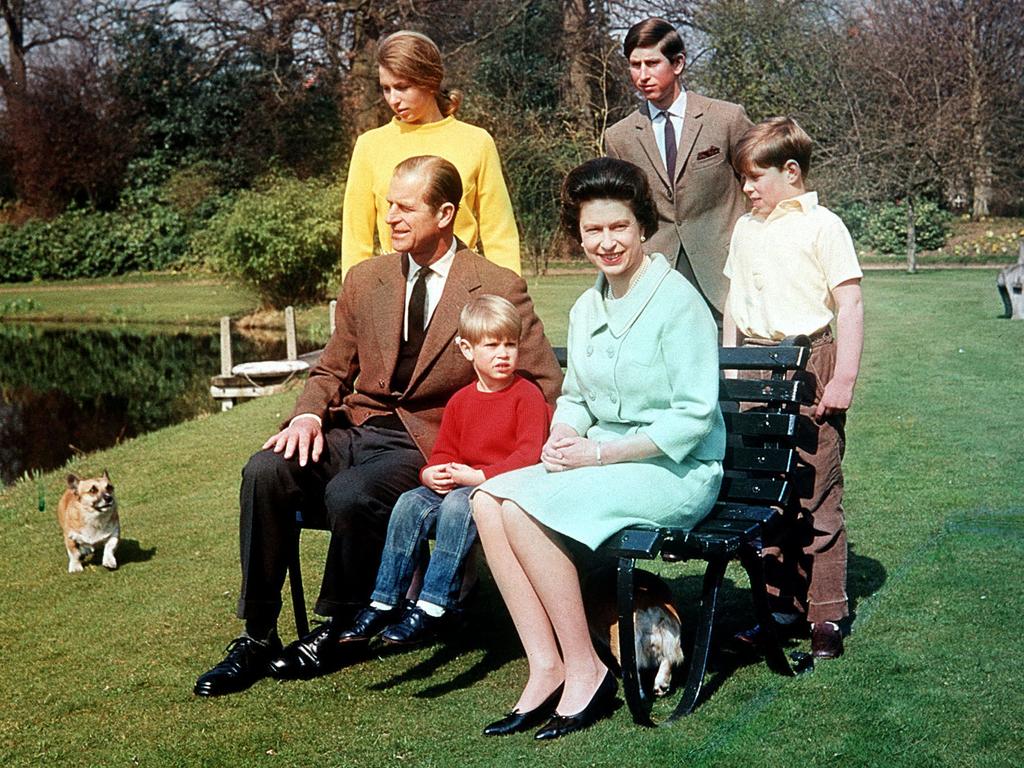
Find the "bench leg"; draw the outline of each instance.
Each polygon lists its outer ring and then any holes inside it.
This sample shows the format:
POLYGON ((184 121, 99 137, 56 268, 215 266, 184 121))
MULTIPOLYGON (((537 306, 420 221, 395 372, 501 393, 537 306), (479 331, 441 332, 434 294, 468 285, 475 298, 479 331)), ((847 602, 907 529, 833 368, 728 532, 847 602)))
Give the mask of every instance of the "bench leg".
POLYGON ((775 625, 769 604, 764 571, 764 565, 759 545, 755 542, 740 548, 740 561, 748 576, 757 621, 761 628, 761 634, 764 639, 762 647, 766 662, 773 671, 786 676, 794 676, 795 673, 786 656, 783 648, 774 629, 775 625))
POLYGON ((650 718, 647 704, 642 690, 637 666, 634 619, 635 592, 634 585, 634 573, 635 559, 620 556, 618 560, 617 579, 618 631, 623 687, 625 698, 635 723, 644 726, 655 726, 650 718))
POLYGON ((723 558, 710 559, 704 577, 701 605, 691 656, 687 682, 681 700, 667 722, 669 722, 692 713, 696 707, 703 683, 708 661, 718 597, 726 568, 727 560, 723 558))
POLYGON ((300 550, 300 533, 296 531, 288 568, 288 576, 297 635, 301 638, 309 633, 309 626, 306 608, 301 571, 300 550))

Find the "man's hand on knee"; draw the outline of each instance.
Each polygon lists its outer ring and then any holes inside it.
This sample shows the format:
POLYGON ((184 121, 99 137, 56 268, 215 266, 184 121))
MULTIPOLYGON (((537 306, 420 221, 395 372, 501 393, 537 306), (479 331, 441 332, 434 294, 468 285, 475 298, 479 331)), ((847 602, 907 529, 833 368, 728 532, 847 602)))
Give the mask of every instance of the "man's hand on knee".
POLYGON ((323 433, 318 419, 310 417, 296 417, 289 426, 272 436, 263 444, 262 449, 272 448, 277 453, 283 452, 284 459, 290 459, 298 451, 298 461, 300 466, 305 466, 310 459, 314 462, 318 461, 322 452, 324 443, 323 433))

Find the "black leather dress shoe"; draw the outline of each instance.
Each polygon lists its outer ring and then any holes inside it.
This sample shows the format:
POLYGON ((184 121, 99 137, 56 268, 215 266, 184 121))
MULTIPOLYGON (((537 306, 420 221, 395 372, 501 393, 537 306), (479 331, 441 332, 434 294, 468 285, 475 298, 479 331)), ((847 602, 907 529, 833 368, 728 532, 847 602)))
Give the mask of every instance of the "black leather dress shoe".
POLYGON ((422 644, 436 640, 447 619, 447 613, 439 617, 431 616, 418 607, 412 606, 405 611, 400 620, 384 629, 380 636, 388 644, 409 646, 422 644))
MULTIPOLYGON (((760 645, 767 641, 768 636, 767 629, 760 624, 756 624, 751 627, 736 633, 733 637, 734 644, 742 648, 752 648, 760 645)), ((788 624, 772 623, 772 627, 779 642, 794 638, 806 637, 808 630, 808 625, 806 621, 801 619, 788 624)))
POLYGON ((382 631, 385 627, 389 626, 398 614, 394 608, 388 609, 380 609, 368 606, 359 611, 351 625, 338 634, 338 643, 366 643, 382 631))
POLYGON ((541 729, 536 732, 535 739, 540 740, 549 740, 557 738, 588 728, 599 720, 610 715, 613 711, 616 693, 618 685, 614 674, 609 670, 591 700, 584 709, 573 715, 560 715, 556 712, 541 729))
POLYGON ((521 712, 514 710, 503 718, 490 724, 483 729, 483 736, 500 736, 523 732, 535 728, 553 715, 564 686, 560 684, 541 704, 532 710, 521 712))
POLYGON ((281 643, 276 634, 263 643, 244 635, 233 640, 226 648, 227 654, 223 661, 199 677, 194 687, 194 693, 199 696, 209 697, 239 692, 248 688, 256 682, 270 674, 270 662, 281 653, 281 643))
POLYGON ((338 640, 338 632, 333 620, 322 624, 303 637, 287 645, 276 659, 270 662, 270 673, 276 678, 285 680, 314 678, 334 671, 340 666, 341 656, 338 640))

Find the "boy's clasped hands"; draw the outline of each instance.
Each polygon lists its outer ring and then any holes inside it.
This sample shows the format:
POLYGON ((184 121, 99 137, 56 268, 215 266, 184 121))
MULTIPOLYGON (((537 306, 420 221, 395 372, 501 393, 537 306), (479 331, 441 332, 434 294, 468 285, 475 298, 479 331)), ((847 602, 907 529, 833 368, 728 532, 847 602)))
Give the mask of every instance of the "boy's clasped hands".
POLYGON ((456 487, 480 485, 486 479, 483 471, 458 462, 451 462, 427 467, 421 471, 421 479, 424 485, 439 495, 445 495, 456 487))

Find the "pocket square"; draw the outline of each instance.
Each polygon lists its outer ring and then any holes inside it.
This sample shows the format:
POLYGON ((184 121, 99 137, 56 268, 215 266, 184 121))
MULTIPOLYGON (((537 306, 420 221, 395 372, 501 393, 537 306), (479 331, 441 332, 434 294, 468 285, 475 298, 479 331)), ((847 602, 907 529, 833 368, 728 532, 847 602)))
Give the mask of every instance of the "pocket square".
POLYGON ((696 159, 699 161, 718 155, 721 151, 719 147, 713 145, 699 152, 696 159))

